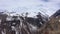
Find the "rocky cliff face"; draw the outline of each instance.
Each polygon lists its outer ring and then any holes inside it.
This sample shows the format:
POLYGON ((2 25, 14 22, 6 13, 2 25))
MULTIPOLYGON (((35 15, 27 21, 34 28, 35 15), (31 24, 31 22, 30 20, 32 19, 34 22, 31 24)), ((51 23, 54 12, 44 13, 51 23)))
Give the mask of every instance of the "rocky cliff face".
POLYGON ((45 28, 42 30, 41 31, 42 34, 60 34, 60 10, 59 10, 50 17, 48 22, 45 28))

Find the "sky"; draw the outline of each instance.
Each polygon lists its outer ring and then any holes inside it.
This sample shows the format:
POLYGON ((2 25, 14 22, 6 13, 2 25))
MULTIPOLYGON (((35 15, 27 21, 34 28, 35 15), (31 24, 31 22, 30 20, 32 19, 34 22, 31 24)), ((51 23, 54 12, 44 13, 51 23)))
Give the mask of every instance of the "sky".
POLYGON ((41 14, 46 14, 50 16, 55 13, 59 8, 60 10, 60 0, 0 0, 0 11, 5 10, 7 10, 9 12, 13 12, 13 11, 19 14, 27 12, 29 13, 29 16, 33 17, 34 16, 39 12, 43 13, 41 14))

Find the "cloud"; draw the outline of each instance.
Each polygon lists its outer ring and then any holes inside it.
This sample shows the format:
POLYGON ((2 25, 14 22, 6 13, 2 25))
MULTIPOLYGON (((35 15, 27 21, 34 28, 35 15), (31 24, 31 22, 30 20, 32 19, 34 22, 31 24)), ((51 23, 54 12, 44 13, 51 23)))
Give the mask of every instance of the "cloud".
MULTIPOLYGON (((40 12, 44 11, 44 12, 50 16, 59 9, 60 9, 60 0, 0 0, 0 9, 6 9, 10 11, 13 11, 11 10, 18 12, 16 13, 28 12, 32 12, 30 13, 36 12, 40 12), (40 11, 41 9, 42 11, 40 11)), ((33 13, 33 15, 34 15, 34 14, 33 13)))
POLYGON ((40 0, 44 2, 49 2, 51 0, 40 0))

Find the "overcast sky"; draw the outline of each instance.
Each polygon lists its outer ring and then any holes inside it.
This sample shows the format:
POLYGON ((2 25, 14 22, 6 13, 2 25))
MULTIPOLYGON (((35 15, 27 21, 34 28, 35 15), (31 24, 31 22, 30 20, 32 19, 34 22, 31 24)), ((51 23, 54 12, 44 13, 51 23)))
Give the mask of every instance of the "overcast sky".
POLYGON ((30 16, 33 15, 31 16, 36 15, 34 12, 41 12, 42 14, 42 10, 44 14, 45 13, 49 15, 50 16, 54 13, 59 9, 60 9, 60 0, 0 0, 0 11, 2 9, 3 10, 7 10, 11 12, 12 11, 14 11, 20 14, 21 13, 25 12, 29 12, 30 14, 29 13, 30 16))

